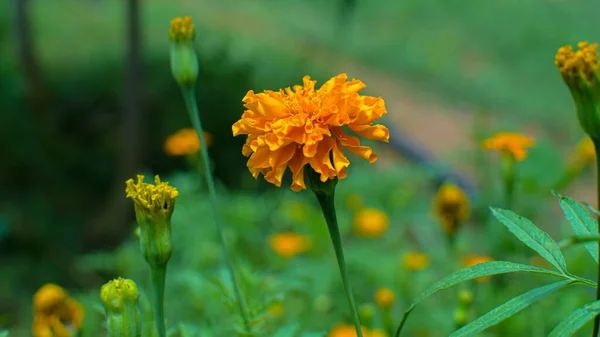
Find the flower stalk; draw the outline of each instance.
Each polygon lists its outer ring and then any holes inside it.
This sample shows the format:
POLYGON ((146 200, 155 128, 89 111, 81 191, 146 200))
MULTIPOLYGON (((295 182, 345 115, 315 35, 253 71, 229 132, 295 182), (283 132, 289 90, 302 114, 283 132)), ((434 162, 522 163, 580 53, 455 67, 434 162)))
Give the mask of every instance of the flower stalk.
POLYGON ((194 88, 181 86, 183 96, 191 122, 200 139, 200 150, 202 161, 203 175, 206 181, 211 202, 216 226, 224 257, 228 266, 234 292, 244 324, 246 332, 249 336, 252 336, 252 323, 247 305, 242 293, 239 280, 234 265, 232 257, 227 244, 222 222, 218 208, 219 204, 212 172, 210 168, 210 162, 202 125, 196 98, 194 88))
POLYGON ((363 337, 359 315, 352 291, 351 285, 349 279, 342 246, 341 235, 339 229, 335 207, 334 197, 335 187, 337 183, 337 178, 333 179, 329 179, 324 182, 320 180, 319 174, 315 172, 312 168, 308 167, 305 170, 305 180, 307 185, 314 193, 318 201, 325 219, 332 242, 344 288, 351 311, 356 331, 358 337, 363 337))
MULTIPOLYGON (((596 173, 597 177, 596 181, 597 195, 597 207, 600 207, 600 156, 596 156, 596 173)), ((593 336, 597 337, 600 330, 600 315, 595 317, 594 322, 593 336)), ((596 300, 600 300, 600 264, 598 264, 597 278, 596 295, 596 300)), ((597 154, 600 149, 600 138, 592 137, 592 138, 597 154)), ((598 232, 600 232, 600 215, 598 215, 598 232)), ((600 259, 600 248, 599 250, 599 261, 600 259)))

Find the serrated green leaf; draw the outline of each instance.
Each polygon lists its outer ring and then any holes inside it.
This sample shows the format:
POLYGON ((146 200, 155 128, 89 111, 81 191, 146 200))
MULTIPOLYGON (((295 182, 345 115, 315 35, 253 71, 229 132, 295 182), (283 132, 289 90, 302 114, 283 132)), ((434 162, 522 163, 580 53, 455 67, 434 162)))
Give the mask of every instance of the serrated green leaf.
MULTIPOLYGON (((598 235, 598 223, 590 213, 580 204, 571 198, 564 196, 557 195, 559 198, 559 203, 567 220, 570 224, 575 234, 580 235, 598 235)), ((598 262, 598 242, 588 242, 583 244, 597 264, 598 262)))
POLYGON ((481 277, 508 273, 515 272, 530 272, 555 276, 560 277, 565 277, 565 275, 549 270, 532 266, 504 261, 490 261, 462 269, 437 282, 420 295, 411 305, 405 313, 397 330, 395 336, 399 336, 408 317, 417 304, 441 290, 449 288, 462 282, 474 279, 481 277))
POLYGON ((587 323, 600 313, 600 301, 594 301, 576 309, 570 314, 562 320, 553 328, 548 337, 560 337, 571 336, 587 323))
POLYGON ((501 305, 495 308, 454 332, 448 337, 456 337, 471 336, 483 331, 488 328, 495 325, 504 320, 521 311, 533 303, 569 284, 574 282, 570 280, 563 280, 536 288, 513 298, 501 305))
POLYGON ((295 336, 299 328, 299 324, 300 323, 296 322, 289 325, 283 327, 277 330, 273 336, 274 337, 288 337, 295 336))
POLYGON ((509 210, 490 208, 494 216, 508 228, 517 238, 539 254, 545 259, 552 264, 559 270, 566 274, 566 263, 558 245, 548 234, 537 227, 528 219, 521 216, 509 210))

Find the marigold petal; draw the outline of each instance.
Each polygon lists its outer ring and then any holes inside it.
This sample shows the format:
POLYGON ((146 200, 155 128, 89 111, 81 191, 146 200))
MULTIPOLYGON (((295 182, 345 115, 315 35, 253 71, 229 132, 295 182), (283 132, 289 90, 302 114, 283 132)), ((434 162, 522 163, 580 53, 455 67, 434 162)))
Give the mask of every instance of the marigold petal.
POLYGON ((353 153, 367 160, 371 163, 375 162, 378 158, 377 154, 373 153, 372 149, 367 146, 360 146, 360 140, 356 137, 348 134, 340 128, 332 128, 334 133, 340 142, 340 144, 353 153))
POLYGON ((336 144, 333 148, 333 163, 339 177, 340 173, 340 172, 345 171, 345 168, 349 167, 350 163, 350 162, 344 154, 340 143, 339 140, 336 140, 336 144))
POLYGON ((242 101, 246 104, 243 105, 248 109, 262 116, 275 118, 278 117, 283 117, 289 115, 289 110, 287 106, 280 100, 265 93, 254 94, 251 89, 242 101))
POLYGON ((253 167, 261 169, 263 168, 267 168, 271 167, 269 166, 271 151, 266 147, 261 147, 256 150, 250 157, 247 163, 248 168, 249 167, 253 167))
POLYGON ((382 125, 378 124, 376 125, 348 125, 348 128, 360 136, 369 139, 382 141, 389 142, 389 137, 390 137, 388 128, 382 125))
POLYGON ((302 150, 296 147, 295 153, 291 160, 288 162, 289 167, 292 172, 292 188, 295 192, 306 189, 304 181, 304 166, 309 162, 309 158, 307 158, 302 154, 302 150))
POLYGON ((311 159, 309 163, 314 170, 321 175, 320 180, 324 182, 325 181, 336 176, 336 171, 331 162, 330 155, 331 151, 335 145, 335 141, 330 136, 317 144, 317 150, 316 154, 313 159, 311 159))

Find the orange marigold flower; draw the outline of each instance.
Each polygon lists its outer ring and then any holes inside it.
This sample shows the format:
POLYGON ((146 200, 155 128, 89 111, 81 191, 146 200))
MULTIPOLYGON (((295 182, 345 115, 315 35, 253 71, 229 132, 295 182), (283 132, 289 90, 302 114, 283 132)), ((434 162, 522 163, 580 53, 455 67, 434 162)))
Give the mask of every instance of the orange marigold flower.
POLYGON ((439 220, 445 232, 449 234, 454 234, 460 225, 466 221, 469 216, 471 208, 469 199, 468 198, 464 191, 454 184, 446 183, 441 186, 436 195, 433 202, 434 214, 439 220))
POLYGON ((428 267, 430 263, 429 255, 423 253, 415 252, 408 252, 403 255, 402 260, 402 264, 405 270, 410 271, 419 271, 424 269, 428 267))
POLYGON ((363 208, 354 215, 353 230, 356 235, 368 238, 375 238, 381 236, 387 229, 389 225, 389 218, 387 214, 380 210, 372 208, 363 208))
POLYGON ((390 308, 393 304, 395 299, 395 295, 393 291, 391 289, 383 287, 384 288, 379 288, 376 292, 374 296, 375 302, 380 308, 386 309, 390 308))
POLYGON ((373 163, 378 158, 369 146, 361 146, 359 138, 349 134, 341 127, 345 126, 360 137, 389 142, 389 131, 385 126, 373 123, 387 113, 383 98, 359 95, 359 91, 366 87, 364 83, 355 79, 347 82, 347 74, 340 74, 325 82, 319 89, 315 89, 316 82, 308 76, 303 77, 303 85, 297 85, 276 91, 267 91, 256 94, 251 89, 243 99, 244 105, 247 109, 243 114, 241 119, 232 126, 233 135, 248 134, 242 153, 246 156, 250 156, 247 165, 255 179, 262 173, 267 181, 279 187, 285 170, 289 167, 293 175, 292 190, 297 191, 306 189, 304 178, 304 168, 307 164, 318 173, 322 182, 336 178, 342 179, 347 177, 346 168, 351 164, 343 152, 343 148, 373 163))
POLYGON ((495 150, 512 155, 515 160, 522 161, 526 159, 527 155, 527 149, 532 147, 535 145, 535 141, 532 137, 528 137, 517 133, 501 132, 493 136, 482 141, 481 145, 484 150, 491 151, 495 150))
POLYGON ((301 235, 291 232, 283 233, 272 235, 269 241, 270 246, 276 253, 282 257, 286 258, 290 258, 296 255, 306 251, 311 248, 311 241, 309 237, 301 235))
POLYGON ((65 290, 59 286, 54 284, 45 284, 33 295, 34 317, 32 328, 32 333, 34 337, 70 337, 75 335, 82 325, 84 316, 84 310, 82 305, 74 299, 70 298, 65 290))
MULTIPOLYGON (((182 156, 192 154, 198 152, 200 149, 200 140, 196 131, 192 128, 183 128, 168 137, 165 142, 164 147, 166 154, 173 156, 182 156)), ((204 131, 203 136, 206 142, 208 148, 212 143, 212 135, 204 131)))
MULTIPOLYGON (((468 267, 487 262, 495 260, 491 257, 488 256, 470 255, 463 258, 463 267, 468 267)), ((490 277, 491 276, 483 276, 485 277, 476 278, 475 281, 479 282, 483 282, 487 281, 490 277)))

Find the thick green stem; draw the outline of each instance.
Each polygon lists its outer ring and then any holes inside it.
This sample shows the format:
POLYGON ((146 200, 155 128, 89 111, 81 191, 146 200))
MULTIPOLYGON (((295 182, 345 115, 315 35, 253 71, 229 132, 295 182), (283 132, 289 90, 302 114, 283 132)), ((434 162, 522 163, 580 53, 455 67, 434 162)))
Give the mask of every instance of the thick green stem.
POLYGON ((358 337, 363 337, 360 320, 349 280, 342 247, 341 237, 338 225, 334 202, 334 197, 333 193, 330 195, 319 193, 315 193, 320 205, 326 221, 337 259, 339 269, 344 286, 346 294, 352 314, 358 337))
POLYGON ((211 169, 209 157, 205 139, 203 135, 203 131, 195 93, 193 88, 182 87, 182 91, 190 119, 200 139, 201 153, 203 163, 204 175, 212 205, 213 214, 224 257, 228 266, 235 295, 244 324, 248 336, 252 336, 252 326, 249 311, 245 300, 242 294, 241 289, 232 258, 226 240, 220 214, 218 208, 219 204, 214 181, 211 169))
MULTIPOLYGON (((600 139, 596 139, 592 137, 596 152, 596 166, 597 178, 596 182, 597 186, 597 201, 596 205, 600 210, 600 156, 598 155, 600 148, 600 139)), ((593 337, 597 337, 600 329, 600 316, 596 316, 594 320, 593 337)), ((597 282, 596 293, 596 300, 600 300, 600 265, 599 263, 598 268, 597 282)), ((599 214, 598 219, 599 227, 600 225, 600 216, 599 214)), ((600 259, 600 248, 599 250, 599 261, 600 259)), ((599 230, 600 233, 600 227, 599 230)))
POLYGON ((569 248, 570 247, 578 244, 592 242, 596 241, 596 242, 600 241, 600 235, 576 235, 569 238, 559 241, 558 244, 561 249, 569 248))
POLYGON ((166 333, 164 313, 164 296, 165 288, 166 270, 167 270, 166 266, 151 266, 151 276, 153 295, 154 315, 154 319, 158 337, 166 337, 166 333))

